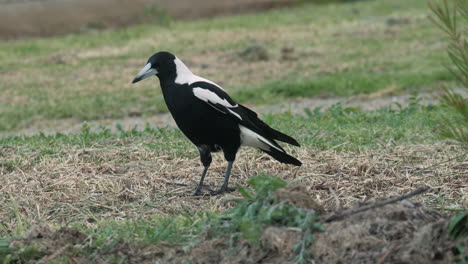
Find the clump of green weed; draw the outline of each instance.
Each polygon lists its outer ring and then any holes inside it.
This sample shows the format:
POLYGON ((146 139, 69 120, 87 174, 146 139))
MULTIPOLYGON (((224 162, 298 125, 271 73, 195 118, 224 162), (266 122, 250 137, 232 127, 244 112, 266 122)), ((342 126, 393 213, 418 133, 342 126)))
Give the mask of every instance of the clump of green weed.
POLYGON ((459 214, 452 217, 449 227, 450 238, 456 242, 453 252, 455 256, 455 263, 458 264, 468 263, 468 211, 463 213, 459 214))
POLYGON ((279 178, 265 175, 260 175, 252 178, 247 182, 254 191, 249 191, 238 185, 237 187, 243 198, 236 201, 237 205, 232 209, 226 211, 219 221, 211 225, 209 229, 217 234, 230 234, 231 240, 236 241, 239 237, 249 241, 253 244, 258 244, 263 231, 267 226, 288 227, 299 228, 303 233, 303 237, 294 248, 296 255, 294 259, 294 263, 305 263, 311 256, 309 249, 313 241, 313 232, 319 231, 323 231, 323 228, 317 220, 317 216, 315 211, 297 207, 293 204, 279 199, 275 193, 275 191, 286 186, 286 182, 279 178))

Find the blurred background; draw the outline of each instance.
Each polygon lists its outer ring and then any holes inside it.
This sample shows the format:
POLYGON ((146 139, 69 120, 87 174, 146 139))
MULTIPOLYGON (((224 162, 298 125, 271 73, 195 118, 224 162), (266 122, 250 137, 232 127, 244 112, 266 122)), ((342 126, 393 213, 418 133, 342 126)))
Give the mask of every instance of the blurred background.
MULTIPOLYGON (((240 13, 259 11, 298 4, 296 0, 241 0, 233 1, 223 0, 219 1, 215 0, 180 0, 176 1, 164 0, 99 0, 95 1, 91 0, 0 0, 0 37, 4 39, 38 36, 46 36, 77 32, 85 32, 91 30, 120 27, 141 23, 155 22, 166 23, 168 18, 183 19, 191 19, 203 17, 209 17, 240 13)), ((318 0, 317 2, 325 2, 318 0)))
POLYGON ((423 100, 433 102, 433 92, 445 85, 454 84, 454 78, 444 67, 448 61, 445 51, 446 45, 443 34, 430 20, 430 11, 425 0, 406 1, 402 0, 361 1, 353 0, 246 0, 230 1, 200 0, 196 1, 138 0, 131 1, 117 0, 0 0, 0 114, 0 131, 1 135, 64 132, 77 132, 85 120, 94 127, 121 124, 124 128, 143 127, 146 122, 160 126, 172 124, 157 83, 147 82, 131 85, 131 80, 150 55, 161 50, 171 51, 179 57, 197 74, 210 79, 224 86, 235 100, 253 107, 260 112, 277 112, 290 111, 303 114, 305 109, 331 105, 340 102, 357 109, 367 110, 393 104, 405 105, 413 93, 418 93, 423 100))

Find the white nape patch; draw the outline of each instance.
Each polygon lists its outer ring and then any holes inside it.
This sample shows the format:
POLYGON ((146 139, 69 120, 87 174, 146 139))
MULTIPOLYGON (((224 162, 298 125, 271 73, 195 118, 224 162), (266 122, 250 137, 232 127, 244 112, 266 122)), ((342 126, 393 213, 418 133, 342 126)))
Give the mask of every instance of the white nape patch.
POLYGON ((239 106, 237 104, 235 105, 231 105, 226 99, 222 99, 215 93, 209 90, 197 87, 193 89, 193 91, 194 95, 198 98, 203 101, 208 102, 219 104, 229 108, 235 107, 239 106))
POLYGON ((174 62, 176 66, 176 71, 177 77, 176 75, 175 83, 179 84, 181 85, 186 84, 190 85, 196 82, 206 82, 216 86, 221 89, 223 90, 223 88, 211 81, 193 74, 190 70, 177 56, 174 62))
POLYGON ((263 150, 269 151, 272 147, 276 149, 281 152, 285 152, 284 151, 277 147, 268 140, 262 136, 247 128, 245 126, 239 125, 240 131, 241 145, 244 146, 249 146, 259 148, 263 150))
POLYGON ((176 76, 175 82, 178 84, 190 84, 191 80, 192 80, 194 75, 190 70, 181 60, 176 57, 174 61, 176 68, 177 78, 176 76))

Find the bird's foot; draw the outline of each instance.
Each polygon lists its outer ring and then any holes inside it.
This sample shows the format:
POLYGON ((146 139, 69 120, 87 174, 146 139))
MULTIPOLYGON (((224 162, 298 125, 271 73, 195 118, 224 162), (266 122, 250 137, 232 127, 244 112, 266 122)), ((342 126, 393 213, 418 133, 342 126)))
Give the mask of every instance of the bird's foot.
POLYGON ((203 196, 203 194, 201 190, 202 188, 202 186, 198 185, 196 189, 194 194, 192 195, 195 196, 203 196))
POLYGON ((237 188, 233 187, 222 186, 219 190, 215 191, 211 191, 210 194, 213 195, 217 195, 227 192, 232 192, 236 190, 236 189, 237 188))

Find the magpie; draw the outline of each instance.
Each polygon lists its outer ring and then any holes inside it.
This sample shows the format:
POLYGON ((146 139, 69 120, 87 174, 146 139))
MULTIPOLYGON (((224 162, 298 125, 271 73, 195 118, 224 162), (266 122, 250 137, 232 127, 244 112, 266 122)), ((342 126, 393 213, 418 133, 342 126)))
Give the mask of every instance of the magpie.
POLYGON ((219 194, 228 190, 228 183, 232 167, 238 151, 241 146, 249 146, 257 148, 283 163, 299 166, 303 165, 299 160, 289 155, 275 140, 281 141, 296 146, 300 146, 298 142, 293 138, 270 127, 260 119, 255 112, 244 106, 235 102, 220 86, 213 82, 193 74, 187 66, 176 56, 168 52, 161 51, 150 57, 145 65, 135 77, 132 84, 152 76, 156 75, 159 79, 164 99, 171 114, 180 130, 198 149, 201 161, 204 167, 201 178, 194 195, 200 195, 204 179, 212 160, 211 152, 223 151, 224 157, 228 163, 224 178, 224 183, 220 189, 212 194, 219 194))

